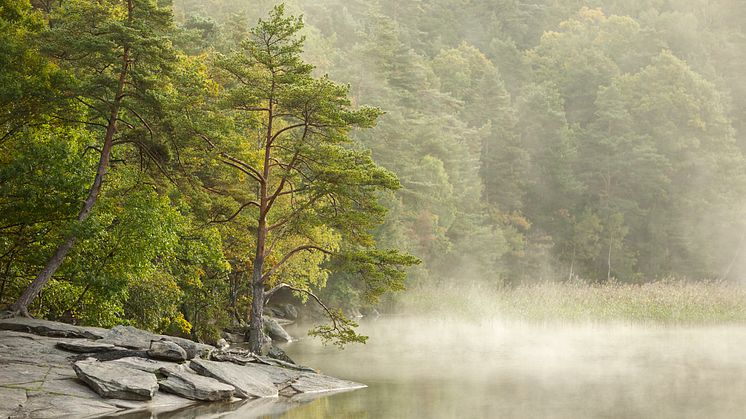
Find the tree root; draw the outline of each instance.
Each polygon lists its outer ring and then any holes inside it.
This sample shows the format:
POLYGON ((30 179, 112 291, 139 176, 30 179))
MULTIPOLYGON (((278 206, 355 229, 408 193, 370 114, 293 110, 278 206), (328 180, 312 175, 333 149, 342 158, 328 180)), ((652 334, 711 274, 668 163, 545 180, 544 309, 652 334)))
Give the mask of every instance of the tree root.
POLYGON ((8 319, 12 318, 21 317, 32 319, 33 318, 25 307, 16 309, 10 308, 0 312, 0 319, 8 319))

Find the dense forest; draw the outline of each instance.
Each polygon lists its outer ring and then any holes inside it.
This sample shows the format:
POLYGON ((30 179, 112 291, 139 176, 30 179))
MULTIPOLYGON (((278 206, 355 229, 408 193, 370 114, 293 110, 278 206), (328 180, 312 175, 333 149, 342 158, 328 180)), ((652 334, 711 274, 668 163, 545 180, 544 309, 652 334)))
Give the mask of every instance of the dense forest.
POLYGON ((745 10, 736 0, 494 0, 411 0, 293 0, 278 8, 276 1, 218 0, 31 0, 1 0, 0 15, 0 303, 39 316, 105 326, 122 323, 214 341, 223 325, 260 318, 264 296, 286 286, 301 300, 324 300, 333 324, 315 330, 322 336, 356 341, 350 321, 332 307, 350 309, 397 301, 388 291, 474 281, 493 286, 577 278, 593 281, 643 282, 665 277, 738 279, 746 269, 746 205, 746 86, 740 73, 746 61, 745 10))

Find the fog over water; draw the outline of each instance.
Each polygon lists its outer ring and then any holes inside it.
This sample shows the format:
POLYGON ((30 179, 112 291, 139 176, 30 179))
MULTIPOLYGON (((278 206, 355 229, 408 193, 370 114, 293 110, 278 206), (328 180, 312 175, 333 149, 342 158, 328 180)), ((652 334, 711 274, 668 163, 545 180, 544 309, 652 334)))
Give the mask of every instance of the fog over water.
POLYGON ((329 374, 367 383, 370 388, 317 400, 281 416, 287 418, 314 417, 418 418, 478 417, 629 418, 649 417, 664 418, 741 418, 746 387, 746 330, 739 327, 663 327, 619 324, 551 325, 508 323, 493 318, 469 322, 440 316, 387 318, 363 322, 361 329, 372 337, 368 345, 347 347, 343 352, 306 338, 285 347, 290 355, 329 374))

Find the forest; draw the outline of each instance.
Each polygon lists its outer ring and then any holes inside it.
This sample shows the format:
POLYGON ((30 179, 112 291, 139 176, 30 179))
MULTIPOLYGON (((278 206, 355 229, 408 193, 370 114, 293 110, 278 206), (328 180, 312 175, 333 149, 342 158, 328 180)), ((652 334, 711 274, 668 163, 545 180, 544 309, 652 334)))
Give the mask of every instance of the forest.
POLYGON ((301 301, 322 301, 330 322, 311 332, 338 342, 364 341, 347 312, 376 306, 395 311, 400 299, 434 287, 472 284, 491 289, 550 282, 641 284, 666 279, 739 281, 746 272, 746 86, 741 73, 746 60, 746 11, 737 0, 408 0, 289 0, 283 3, 264 0, 0 0, 0 304, 17 313, 107 327, 120 323, 214 342, 226 324, 260 322, 265 299, 285 286, 301 301))

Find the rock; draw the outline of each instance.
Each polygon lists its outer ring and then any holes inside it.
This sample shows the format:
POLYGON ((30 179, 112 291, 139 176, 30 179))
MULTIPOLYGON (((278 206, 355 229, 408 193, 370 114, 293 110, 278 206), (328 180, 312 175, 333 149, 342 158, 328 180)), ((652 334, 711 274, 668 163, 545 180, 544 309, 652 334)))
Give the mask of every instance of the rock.
POLYGON ((32 392, 29 396, 22 409, 23 413, 16 415, 11 415, 10 418, 58 418, 62 416, 67 417, 97 417, 117 412, 120 408, 101 400, 72 397, 68 395, 64 395, 42 392, 32 392))
POLYGON ((225 330, 222 334, 223 338, 228 342, 233 343, 242 343, 246 341, 245 337, 245 333, 237 333, 226 331, 225 330))
POLYGON ((221 382, 235 387, 235 396, 241 398, 266 397, 276 397, 278 393, 277 389, 267 375, 259 369, 252 368, 250 364, 242 366, 236 364, 211 361, 200 359, 195 359, 190 362, 190 367, 198 373, 202 375, 214 378, 221 382))
POLYGON ((75 360, 93 359, 104 362, 115 360, 122 358, 134 357, 141 358, 148 358, 147 351, 141 350, 133 350, 116 347, 116 348, 108 351, 87 353, 79 355, 75 360))
POLYGON ((76 339, 77 340, 61 341, 56 343, 56 347, 68 351, 82 353, 101 352, 119 349, 124 349, 111 344, 99 341, 76 339))
POLYGON ((0 330, 0 364, 4 365, 21 364, 25 364, 34 365, 40 367, 50 367, 70 369, 70 363, 69 361, 70 353, 57 348, 56 343, 62 339, 19 332, 0 330))
POLYGON ((229 348, 230 346, 226 339, 222 338, 216 342, 217 349, 224 350, 229 348))
POLYGON ((277 359, 261 356, 255 356, 255 362, 267 365, 279 367, 287 369, 316 373, 316 370, 311 368, 277 359))
POLYGON ((7 418, 11 416, 15 413, 19 413, 27 400, 27 395, 26 390, 15 388, 6 388, 0 387, 0 417, 7 418))
POLYGON ((108 332, 106 329, 91 327, 83 327, 44 320, 19 317, 0 320, 0 330, 7 330, 30 333, 37 335, 53 337, 74 338, 101 339, 108 332))
POLYGON ((211 351, 215 349, 213 346, 199 343, 183 338, 155 334, 138 329, 131 326, 120 326, 113 327, 104 337, 102 341, 127 348, 139 350, 146 350, 150 349, 151 341, 156 341, 165 340, 176 343, 180 347, 185 350, 188 359, 200 356, 206 356, 211 351))
POLYGON ((267 333, 273 341, 291 342, 292 338, 276 320, 270 317, 263 316, 263 322, 264 328, 267 333))
POLYGON ((294 390, 300 393, 309 393, 332 392, 350 390, 368 387, 362 384, 319 374, 307 373, 301 373, 300 377, 293 381, 289 386, 294 390))
POLYGON ((109 364, 131 369, 152 373, 158 373, 164 370, 174 370, 179 364, 168 362, 158 361, 146 358, 136 357, 126 357, 106 362, 104 363, 108 365, 109 364))
POLYGON ((296 364, 281 348, 274 346, 272 346, 269 350, 267 354, 268 357, 279 360, 287 362, 292 364, 296 364))
POLYGON ((180 346, 173 342, 165 340, 158 341, 151 341, 150 347, 146 353, 152 358, 163 360, 174 361, 178 362, 187 360, 187 352, 180 346))
POLYGON ((298 311, 296 307, 292 304, 287 303, 283 307, 284 313, 286 318, 288 319, 295 320, 298 318, 298 311))
POLYGON ((169 372, 166 378, 159 381, 161 389, 192 400, 209 401, 228 400, 232 398, 235 391, 235 387, 223 383, 213 378, 199 375, 193 372, 169 372))
POLYGON ((138 370, 123 367, 118 365, 103 363, 95 361, 79 361, 72 365, 74 370, 79 378, 100 395, 105 398, 116 398, 128 400, 150 400, 159 388, 157 380, 154 374, 138 370))

